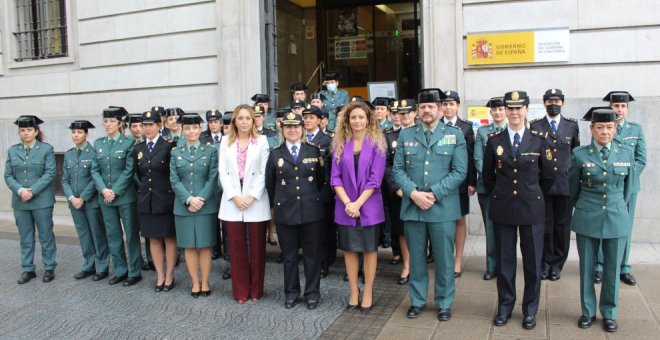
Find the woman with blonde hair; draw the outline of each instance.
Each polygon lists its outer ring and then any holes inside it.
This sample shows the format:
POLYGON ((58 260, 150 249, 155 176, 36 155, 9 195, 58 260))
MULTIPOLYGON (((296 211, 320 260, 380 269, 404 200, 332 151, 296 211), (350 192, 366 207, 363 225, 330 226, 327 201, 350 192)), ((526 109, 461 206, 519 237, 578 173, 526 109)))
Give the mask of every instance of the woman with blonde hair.
POLYGON ((347 310, 354 311, 360 308, 364 314, 369 314, 373 305, 373 286, 377 263, 377 252, 379 236, 379 224, 385 220, 381 190, 381 184, 384 174, 386 162, 386 140, 379 127, 370 105, 361 101, 353 101, 344 107, 339 116, 332 147, 333 153, 331 175, 331 184, 336 194, 335 219, 339 232, 339 248, 343 250, 351 291, 347 310), (359 300, 358 276, 358 253, 363 253, 365 283, 362 301, 359 300))
POLYGON ((248 105, 243 104, 236 107, 233 112, 228 135, 221 142, 219 154, 219 177, 223 191, 218 217, 225 222, 229 244, 230 262, 232 270, 232 295, 240 305, 249 299, 256 300, 263 298, 265 266, 265 236, 270 214, 268 195, 265 186, 265 169, 269 154, 269 148, 267 137, 259 134, 256 129, 254 109, 248 105))

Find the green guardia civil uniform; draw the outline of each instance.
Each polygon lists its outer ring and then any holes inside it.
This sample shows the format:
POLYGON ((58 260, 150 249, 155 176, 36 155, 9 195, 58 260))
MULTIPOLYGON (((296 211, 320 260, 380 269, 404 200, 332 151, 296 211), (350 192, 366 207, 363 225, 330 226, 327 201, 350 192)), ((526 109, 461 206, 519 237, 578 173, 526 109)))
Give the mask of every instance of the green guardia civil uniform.
POLYGON ((141 277, 141 271, 142 261, 137 210, 135 203, 137 199, 137 195, 133 180, 134 172, 133 139, 119 133, 114 137, 105 136, 97 139, 94 143, 96 155, 92 162, 92 177, 98 191, 98 202, 101 208, 114 269, 114 274, 118 276, 141 277), (109 204, 105 204, 101 193, 105 189, 111 189, 116 195, 116 199, 109 204), (123 234, 125 234, 128 254, 128 262, 125 251, 123 234))
POLYGON ((64 155, 61 183, 65 194, 69 202, 69 207, 79 239, 83 258, 81 271, 103 273, 108 271, 110 261, 107 238, 100 207, 98 201, 98 193, 91 174, 92 164, 95 157, 94 148, 87 142, 80 147, 74 147, 68 150, 64 155), (84 205, 79 209, 74 208, 70 201, 74 198, 80 198, 84 199, 84 205))
POLYGON ((392 128, 392 123, 389 119, 385 119, 384 121, 379 123, 379 128, 384 131, 385 130, 392 128))
POLYGON ((217 195, 218 183, 218 152, 214 145, 204 145, 198 142, 194 145, 185 144, 172 149, 170 167, 170 181, 176 197, 174 204, 174 211, 177 241, 177 245, 181 248, 205 248, 215 246, 217 242, 216 225, 219 206, 219 199, 217 195), (190 198, 198 196, 204 198, 204 206, 200 211, 193 213, 188 210, 188 205, 190 198))
POLYGON ((52 183, 56 174, 56 164, 53 147, 49 144, 35 140, 32 145, 16 144, 8 148, 4 176, 5 182, 12 192, 12 208, 19 234, 21 251, 21 264, 24 272, 34 272, 36 267, 34 263, 35 241, 34 231, 36 226, 42 251, 42 260, 45 270, 54 270, 57 265, 55 260, 56 254, 56 245, 53 230, 53 209, 55 200, 53 187, 52 183), (20 193, 27 188, 32 190, 33 198, 27 202, 23 202, 20 197, 20 193))
POLYGON ((409 291, 412 306, 421 307, 426 305, 428 286, 428 271, 426 259, 426 249, 429 238, 434 249, 435 269, 435 278, 434 301, 437 308, 451 308, 455 294, 454 263, 454 249, 455 223, 460 217, 459 185, 465 180, 467 173, 467 149, 462 130, 438 122, 434 129, 427 131, 422 124, 401 131, 396 146, 393 168, 394 179, 403 192, 400 217, 404 224, 405 235, 410 251, 410 266, 409 291), (432 192, 437 200, 429 210, 421 210, 410 198, 410 194, 415 189, 419 191, 432 192))
POLYGON ((600 244, 604 257, 602 286, 598 307, 604 319, 617 319, 620 266, 626 244, 626 240, 631 231, 631 220, 627 205, 634 190, 635 172, 634 150, 613 140, 608 147, 609 155, 605 159, 601 154, 601 146, 592 141, 590 145, 581 146, 574 149, 571 166, 569 170, 569 186, 572 200, 575 208, 571 222, 571 228, 576 234, 577 247, 580 259, 580 286, 582 315, 591 317, 596 315, 596 300, 594 284, 594 268, 600 244))
POLYGON ((345 90, 337 89, 336 91, 332 91, 324 90, 320 92, 326 98, 323 102, 329 113, 327 130, 334 131, 336 126, 337 119, 337 115, 336 108, 348 104, 350 98, 348 92, 345 90))
POLYGON ((477 174, 476 190, 484 224, 486 239, 486 246, 487 260, 486 271, 489 273, 496 273, 496 256, 497 252, 495 240, 495 236, 492 222, 488 216, 490 207, 490 194, 484 184, 482 172, 484 152, 489 135, 495 133, 501 132, 502 130, 506 129, 507 125, 499 126, 494 123, 479 127, 477 131, 477 135, 475 140, 474 155, 474 161, 477 174))

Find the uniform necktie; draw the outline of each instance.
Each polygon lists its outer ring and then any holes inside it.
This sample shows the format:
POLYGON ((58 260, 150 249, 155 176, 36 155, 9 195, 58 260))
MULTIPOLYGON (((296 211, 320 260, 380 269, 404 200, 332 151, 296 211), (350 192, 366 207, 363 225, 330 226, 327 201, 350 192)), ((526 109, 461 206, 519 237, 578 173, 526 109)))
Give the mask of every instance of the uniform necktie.
POLYGON ((621 124, 617 124, 617 134, 620 134, 622 129, 622 125, 621 124))
POLYGON ((31 151, 31 147, 26 147, 25 149, 26 153, 26 157, 29 157, 31 151))
POLYGON ((552 120, 551 123, 552 133, 555 134, 557 133, 557 124, 555 120, 552 120))
POLYGON ((109 142, 110 146, 113 146, 115 141, 114 139, 110 138, 109 142))
POLYGON ((192 156, 196 155, 195 154, 196 147, 195 146, 191 146, 190 149, 190 155, 192 156))
POLYGON ((153 151, 153 147, 154 145, 153 141, 150 141, 147 143, 149 152, 152 152, 153 151))
POLYGON ((78 148, 76 149, 77 153, 77 158, 80 158, 82 151, 82 150, 78 148))
POLYGON ((291 148, 291 154, 294 161, 295 162, 297 161, 298 155, 297 151, 298 147, 295 145, 294 144, 291 148))
POLYGON ((219 141, 219 136, 217 135, 214 136, 214 141, 215 143, 219 143, 220 139, 219 141))
POLYGON ((174 142, 177 143, 179 139, 179 136, 174 136, 173 139, 174 142))
POLYGON ((314 134, 307 134, 307 141, 310 142, 313 140, 314 136, 314 134))
POLYGON ((425 135, 426 143, 429 144, 430 142, 431 137, 432 133, 430 130, 426 130, 424 133, 425 135))
POLYGON ((450 121, 445 125, 449 126, 453 126, 454 124, 450 121))
POLYGON ((520 141, 520 135, 517 133, 515 133, 514 136, 513 151, 515 156, 517 156, 519 151, 520 141))
POLYGON ((605 146, 600 150, 601 156, 601 157, 604 163, 607 163, 608 158, 610 153, 608 148, 609 147, 605 146))

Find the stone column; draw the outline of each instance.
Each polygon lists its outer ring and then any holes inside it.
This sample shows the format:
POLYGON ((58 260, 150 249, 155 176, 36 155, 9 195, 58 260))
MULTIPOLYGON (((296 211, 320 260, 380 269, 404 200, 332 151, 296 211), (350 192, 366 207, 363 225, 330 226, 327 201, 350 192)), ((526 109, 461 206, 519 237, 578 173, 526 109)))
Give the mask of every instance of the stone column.
POLYGON ((444 90, 448 89, 457 90, 462 93, 463 74, 462 31, 462 0, 421 0, 423 65, 423 87, 438 87, 444 90))

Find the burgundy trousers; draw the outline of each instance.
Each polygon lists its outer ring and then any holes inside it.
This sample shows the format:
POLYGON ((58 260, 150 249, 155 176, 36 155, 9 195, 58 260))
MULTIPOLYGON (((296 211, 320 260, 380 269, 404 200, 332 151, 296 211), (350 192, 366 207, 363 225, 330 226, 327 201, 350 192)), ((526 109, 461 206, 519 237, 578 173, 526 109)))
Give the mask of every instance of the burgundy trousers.
POLYGON ((259 299, 263 297, 264 291, 266 232, 268 221, 258 222, 247 222, 225 221, 225 225, 229 242, 229 252, 231 269, 232 291, 234 299, 259 299))

